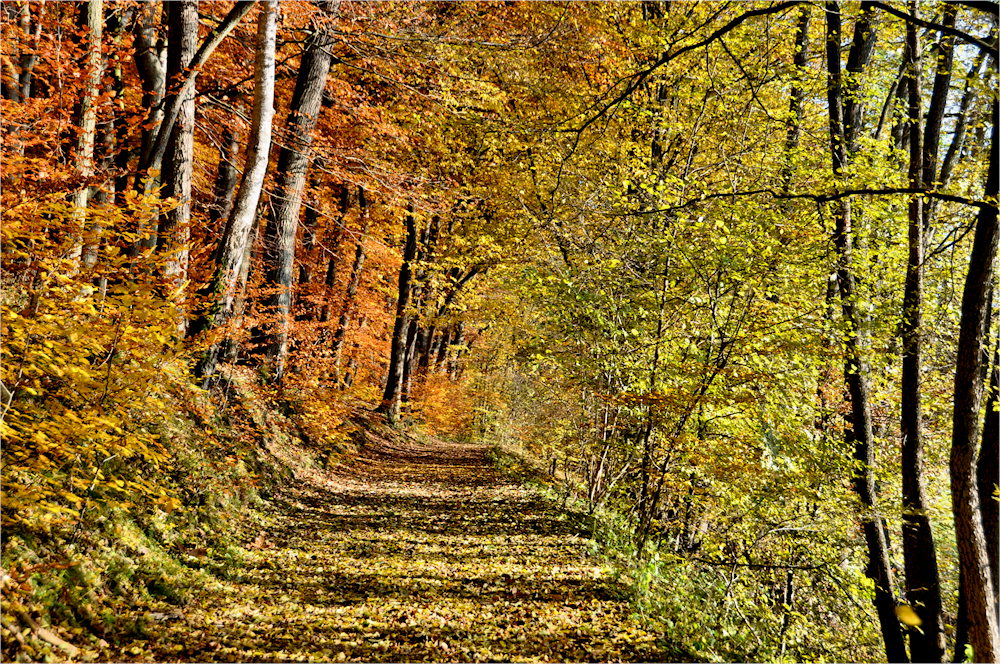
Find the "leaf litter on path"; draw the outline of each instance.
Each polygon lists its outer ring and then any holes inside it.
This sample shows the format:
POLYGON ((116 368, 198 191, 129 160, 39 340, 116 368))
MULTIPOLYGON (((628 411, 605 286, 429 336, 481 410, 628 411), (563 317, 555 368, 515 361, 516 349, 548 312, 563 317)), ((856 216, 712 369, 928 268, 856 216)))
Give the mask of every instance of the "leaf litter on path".
POLYGON ((245 565, 227 579, 220 578, 204 588, 183 611, 182 618, 154 625, 145 647, 117 652, 117 658, 186 661, 668 661, 672 656, 633 616, 622 587, 613 578, 611 569, 587 555, 587 542, 566 515, 537 491, 499 473, 490 465, 483 446, 405 441, 369 446, 349 469, 307 479, 270 502, 267 531, 248 536, 245 565))

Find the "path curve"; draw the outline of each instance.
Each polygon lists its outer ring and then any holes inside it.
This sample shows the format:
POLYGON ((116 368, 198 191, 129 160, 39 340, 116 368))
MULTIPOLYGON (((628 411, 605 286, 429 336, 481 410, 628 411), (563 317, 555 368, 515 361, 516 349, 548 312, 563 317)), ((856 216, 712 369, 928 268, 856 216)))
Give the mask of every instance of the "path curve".
POLYGON ((381 438, 374 436, 349 471, 315 476, 272 501, 271 524, 249 544, 249 561, 234 578, 210 584, 192 602, 154 627, 150 646, 157 661, 664 661, 670 658, 657 644, 657 638, 633 619, 622 587, 611 578, 611 570, 587 554, 588 543, 568 518, 537 492, 494 470, 482 446, 381 438))

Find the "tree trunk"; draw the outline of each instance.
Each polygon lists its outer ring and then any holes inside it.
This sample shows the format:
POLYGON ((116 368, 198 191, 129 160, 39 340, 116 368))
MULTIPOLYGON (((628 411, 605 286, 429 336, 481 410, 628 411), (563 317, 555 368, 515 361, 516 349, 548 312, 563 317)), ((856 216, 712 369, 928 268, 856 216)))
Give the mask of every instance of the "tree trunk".
MULTIPOLYGON (((273 104, 274 96, 277 1, 271 0, 264 3, 259 16, 257 37, 258 43, 255 70, 255 92, 251 126, 251 135, 246 158, 246 165, 227 228, 227 235, 223 238, 219 261, 205 294, 210 298, 209 308, 192 326, 191 333, 195 334, 224 326, 232 313, 239 279, 265 178, 271 139, 271 128, 274 112, 273 104)), ((198 376, 207 378, 214 372, 221 348, 221 340, 214 340, 195 370, 198 376)))
MULTIPOLYGON (((334 224, 334 230, 329 242, 330 248, 330 255, 328 259, 324 279, 324 291, 323 304, 320 310, 319 321, 324 323, 330 320, 332 313, 331 299, 333 290, 337 280, 337 272, 339 253, 345 218, 350 208, 351 195, 347 183, 340 186, 339 217, 334 224)), ((364 196, 364 189, 359 187, 358 191, 359 197, 359 212, 364 220, 367 213, 367 202, 364 196)))
MULTIPOLYGON (((319 220, 318 199, 313 192, 323 186, 314 174, 312 184, 304 194, 304 204, 302 249, 303 257, 299 262, 298 287, 307 293, 313 281, 313 270, 315 263, 315 258, 313 254, 317 245, 317 228, 319 220)), ((311 300, 308 307, 300 305, 296 320, 307 320, 315 317, 315 302, 311 300)))
POLYGON ((31 97, 32 87, 32 77, 34 68, 37 61, 37 56, 42 26, 42 21, 40 15, 36 19, 32 28, 31 5, 25 1, 20 8, 21 14, 19 22, 22 33, 25 38, 30 37, 30 46, 21 49, 17 84, 19 101, 25 101, 31 97))
MULTIPOLYGON (((908 662, 903 635, 895 613, 894 582, 887 541, 878 510, 874 473, 874 448, 869 371, 866 355, 867 341, 862 328, 862 314, 858 304, 853 263, 853 236, 851 200, 845 199, 837 206, 833 241, 837 257, 837 274, 844 321, 848 327, 844 342, 845 360, 844 371, 851 407, 844 439, 854 448, 853 487, 861 502, 863 527, 869 555, 867 574, 874 582, 874 605, 878 615, 888 662, 908 662)), ((848 59, 848 81, 843 80, 840 61, 841 29, 840 7, 836 1, 826 4, 826 43, 828 75, 828 109, 830 124, 832 168, 835 177, 839 177, 853 152, 861 124, 862 110, 859 96, 855 94, 857 82, 868 63, 875 40, 871 19, 872 3, 862 2, 862 14, 855 25, 854 36, 848 59)))
POLYGON ((803 5, 800 10, 795 36, 793 63, 795 68, 792 80, 789 108, 790 121, 786 135, 785 155, 786 159, 782 180, 784 194, 789 192, 793 174, 794 151, 798 148, 801 139, 802 125, 801 117, 805 99, 805 91, 802 86, 802 76, 808 64, 808 31, 810 19, 810 9, 809 5, 803 5))
MULTIPOLYGON (((78 132, 75 148, 74 167, 76 175, 83 179, 92 177, 94 172, 97 114, 97 99, 100 93, 103 70, 102 43, 104 18, 103 11, 103 0, 89 0, 80 6, 79 22, 86 33, 85 38, 86 70, 82 98, 77 110, 76 121, 78 132)), ((71 228, 74 240, 70 258, 78 264, 82 261, 86 213, 91 193, 91 186, 84 186, 72 195, 71 228)))
MULTIPOLYGON (((908 252, 901 323, 902 359, 901 400, 901 465, 903 516, 902 533, 907 601, 921 619, 921 625, 908 628, 911 660, 915 662, 941 662, 945 655, 945 637, 943 629, 941 592, 935 546, 925 496, 923 469, 923 429, 921 403, 922 311, 925 215, 922 197, 914 196, 909 200, 908 219, 908 252)), ((907 21, 905 57, 908 63, 909 181, 911 187, 920 187, 924 180, 923 168, 935 168, 933 161, 928 165, 922 141, 921 122, 920 55, 916 26, 907 21)))
POLYGON ((410 308, 413 286, 413 262, 416 256, 418 232, 411 205, 405 218, 405 225, 407 233, 402 265, 399 273, 397 306, 392 338, 390 359, 385 387, 382 400, 376 411, 384 414, 391 423, 397 422, 400 415, 404 368, 408 347, 407 340, 412 313, 410 308))
MULTIPOLYGON (((321 20, 311 35, 307 39, 286 123, 286 138, 278 159, 276 192, 266 228, 264 244, 268 286, 277 289, 267 302, 278 317, 276 327, 267 340, 266 354, 273 367, 273 381, 280 382, 284 374, 287 361, 297 228, 314 130, 319 113, 332 57, 329 49, 332 42, 332 32, 321 20)), ((322 8, 328 17, 336 8, 336 2, 325 2, 322 8)))
MULTIPOLYGON (((953 64, 954 36, 942 32, 938 45, 935 74, 931 99, 927 112, 926 127, 923 138, 923 158, 922 177, 925 188, 934 189, 942 184, 938 181, 938 154, 942 127, 950 87, 953 64)), ((954 28, 957 10, 955 4, 945 4, 943 8, 942 24, 950 28, 954 28)), ((924 224, 929 223, 930 206, 924 206, 924 224)), ((906 28, 916 30, 916 26, 908 20, 906 28)))
POLYGON ((998 338, 994 352, 984 415, 984 421, 981 448, 977 465, 977 486, 980 496, 982 521, 989 560, 995 600, 1000 604, 1000 559, 1000 552, 997 545, 1000 540, 1000 504, 997 496, 1000 467, 1000 413, 998 413, 998 399, 1000 399, 1000 338, 998 338))
MULTIPOLYGON (((104 114, 104 118, 97 123, 96 132, 95 154, 96 170, 102 174, 107 174, 103 183, 94 188, 89 204, 91 208, 105 208, 114 204, 117 179, 111 175, 124 149, 119 139, 122 135, 121 120, 113 112, 104 114)), ((87 271, 94 269, 98 262, 105 229, 106 215, 98 214, 87 221, 81 260, 81 267, 87 271)), ((109 67, 109 58, 104 54, 102 68, 107 73, 105 93, 110 101, 123 92, 124 84, 120 65, 109 67)), ((105 11, 104 36, 111 39, 113 49, 121 42, 122 22, 118 11, 109 7, 105 11)), ((92 281, 102 295, 106 290, 106 276, 96 276, 92 281)))
MULTIPOLYGON (((150 117, 149 125, 155 127, 148 150, 144 150, 141 156, 138 169, 140 176, 160 169, 166 150, 166 143, 181 111, 181 101, 194 87, 197 74, 217 47, 250 10, 257 4, 256 0, 238 0, 224 18, 203 40, 191 60, 185 66, 185 76, 177 85, 170 88, 171 93, 164 96, 162 115, 159 124, 155 124, 150 117)), ((150 115, 159 111, 150 107, 150 115)))
MULTIPOLYGON (((191 195, 194 152, 195 88, 193 84, 187 93, 179 100, 179 114, 167 145, 167 167, 162 175, 164 195, 176 199, 176 204, 161 220, 157 235, 157 250, 166 256, 164 275, 173 290, 180 289, 186 280, 188 271, 191 210, 191 195)), ((178 0, 166 4, 168 28, 167 71, 168 86, 177 87, 186 73, 185 68, 193 57, 197 47, 198 31, 198 0, 178 0)), ((185 324, 183 316, 179 325, 182 335, 185 324)))
MULTIPOLYGON (((162 104, 166 89, 166 71, 163 57, 164 47, 162 40, 157 38, 156 13, 156 4, 149 1, 143 3, 136 21, 134 35, 134 58, 143 93, 142 100, 142 107, 148 110, 142 129, 140 151, 140 163, 148 160, 151 152, 157 129, 162 120, 162 104)), ((141 189, 140 183, 136 183, 136 188, 141 189)))
MULTIPOLYGON (((970 111, 978 96, 979 87, 973 83, 980 79, 980 74, 984 61, 992 60, 992 56, 988 58, 986 52, 980 52, 968 71, 966 78, 966 85, 956 116, 952 139, 942 163, 939 177, 940 187, 950 183, 951 175, 965 144, 965 139, 968 129, 970 111)), ((936 205, 937 201, 932 199, 931 204, 932 208, 936 205)))
MULTIPOLYGON (((988 546, 995 546, 995 542, 987 543, 983 525, 979 491, 977 484, 976 454, 980 437, 979 420, 983 391, 981 376, 985 329, 987 293, 991 287, 998 238, 997 207, 985 206, 979 210, 963 295, 954 389, 953 435, 950 462, 952 502, 968 622, 969 641, 974 651, 975 661, 994 662, 999 657, 997 603, 992 586, 988 546)), ((986 190, 986 196, 996 196, 998 191, 996 126, 998 111, 995 99, 991 110, 993 125, 986 190)))
POLYGON ((340 365, 345 336, 352 317, 354 302, 360 284, 362 272, 366 259, 365 243, 370 225, 370 211, 365 192, 363 188, 359 187, 358 195, 359 199, 359 211, 362 218, 361 230, 356 247, 355 257, 351 271, 343 305, 331 346, 331 352, 334 362, 336 382, 340 383, 340 365))
MULTIPOLYGON (((223 131, 217 174, 213 190, 213 202, 209 210, 209 226, 213 229, 218 228, 220 222, 228 225, 235 197, 239 175, 237 164, 239 148, 239 136, 237 132, 227 126, 223 131)), ((221 256, 222 244, 218 244, 214 254, 217 261, 221 256)), ((224 228, 221 238, 229 235, 228 229, 224 228)))
POLYGON ((404 403, 408 403, 412 400, 413 390, 413 382, 414 366, 416 358, 416 347, 419 336, 419 325, 416 318, 411 318, 406 337, 405 353, 404 354, 402 384, 400 400, 404 403))
POLYGON ((451 341, 453 332, 453 325, 447 328, 442 332, 437 348, 437 353, 434 362, 435 369, 439 372, 443 372, 446 368, 446 363, 449 345, 451 341))

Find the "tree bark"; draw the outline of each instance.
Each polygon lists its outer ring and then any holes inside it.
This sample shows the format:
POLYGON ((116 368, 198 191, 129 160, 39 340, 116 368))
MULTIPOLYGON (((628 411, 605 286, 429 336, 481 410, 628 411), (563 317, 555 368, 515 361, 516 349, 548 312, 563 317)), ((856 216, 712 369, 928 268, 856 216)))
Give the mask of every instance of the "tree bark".
MULTIPOLYGON (((901 465, 903 516, 902 533, 907 602, 921 619, 921 625, 908 628, 911 660, 915 662, 942 662, 945 656, 945 642, 939 574, 934 540, 926 503, 923 472, 923 430, 921 401, 922 313, 925 214, 922 197, 913 196, 908 203, 908 252, 901 323, 902 359, 901 400, 901 465)), ((924 168, 935 169, 935 161, 928 161, 922 140, 921 119, 920 53, 916 25, 907 22, 905 56, 908 64, 909 182, 911 187, 920 187, 925 179, 924 168)), ((928 116, 929 124, 936 116, 928 116)))
MULTIPOLYGON (((329 48, 332 43, 332 32, 321 20, 307 40, 295 86, 286 125, 286 141, 278 156, 276 194, 272 197, 273 205, 265 231, 265 259, 268 271, 266 284, 278 290, 266 302, 278 317, 276 327, 268 337, 266 354, 272 365, 274 382, 281 382, 287 361, 297 228, 314 130, 320 109, 332 58, 329 48)), ((328 1, 323 4, 323 10, 328 17, 336 10, 337 2, 328 1)))
MULTIPOLYGON (((178 119, 172 130, 167 146, 168 167, 162 175, 164 195, 176 199, 176 204, 161 220, 157 235, 157 250, 166 256, 164 275, 173 290, 180 289, 187 278, 189 257, 188 244, 190 239, 191 197, 194 151, 195 88, 193 84, 179 102, 178 119)), ((185 67, 193 57, 197 47, 198 35, 198 0, 178 0, 166 4, 168 29, 167 64, 167 80, 171 88, 179 85, 186 74, 185 67)), ((184 317, 179 325, 183 335, 184 317)), ((190 73, 191 78, 195 79, 196 73, 190 73)))
MULTIPOLYGON (((205 294, 210 298, 209 309, 191 326, 191 335, 221 327, 226 323, 233 312, 234 301, 237 294, 239 277, 246 259, 246 252, 266 174, 271 138, 271 129, 274 112, 274 97, 277 1, 270 0, 264 3, 259 15, 257 37, 258 43, 255 67, 255 92, 252 117, 250 143, 247 150, 246 165, 227 228, 227 235, 223 237, 219 261, 205 294)), ((196 375, 207 378, 214 372, 222 346, 221 340, 214 340, 196 368, 196 375)))
MULTIPOLYGON (((86 59, 85 79, 81 101, 77 110, 76 121, 78 132, 75 148, 74 166, 75 174, 84 180, 94 175, 97 116, 97 99, 100 93, 103 70, 102 43, 104 18, 103 11, 103 0, 89 0, 80 6, 79 22, 86 33, 84 38, 86 59)), ((72 195, 71 228, 74 240, 70 258, 79 265, 82 260, 86 213, 92 190, 90 186, 83 186, 72 195)))
POLYGON ((805 99, 805 91, 802 86, 802 76, 808 64, 808 31, 810 19, 810 9, 809 5, 803 5, 800 9, 795 35, 793 62, 795 69, 791 85, 789 110, 790 120, 786 135, 785 154, 786 162, 782 178, 783 190, 787 194, 790 189, 794 167, 794 151, 798 148, 801 139, 802 125, 801 117, 805 99))
POLYGON ((982 520, 989 561, 995 601, 1000 605, 1000 552, 997 547, 1000 542, 1000 503, 997 495, 1000 470, 1000 413, 998 413, 998 400, 1000 400, 1000 338, 998 338, 994 352, 985 409, 982 439, 977 466, 977 487, 980 495, 982 520))
MULTIPOLYGON (((150 1, 145 1, 139 11, 134 30, 134 58, 143 93, 142 106, 147 109, 147 115, 142 127, 139 162, 148 161, 151 152, 157 129, 163 119, 162 104, 166 89, 166 70, 163 56, 165 48, 162 39, 157 39, 156 13, 156 4, 150 1)), ((135 187, 142 190, 141 183, 137 182, 135 187)))
MULTIPOLYGON (((887 541, 878 508, 874 474, 874 448, 869 371, 866 355, 867 340, 862 327, 863 317, 857 301, 857 291, 853 264, 853 236, 851 200, 843 199, 837 207, 833 240, 837 258, 837 274, 844 321, 848 327, 845 337, 845 376, 851 408, 845 433, 846 442, 854 448, 853 488, 861 503, 863 526, 869 557, 867 573, 874 583, 874 605, 878 615, 887 658, 891 662, 908 662, 903 635, 895 613, 894 582, 887 541)), ((863 109, 856 91, 856 85, 870 58, 876 38, 871 21, 872 3, 862 2, 862 15, 856 23, 847 66, 849 77, 844 82, 841 70, 841 20, 839 2, 826 3, 826 44, 828 75, 828 106, 833 177, 840 177, 852 154, 860 128, 863 109)))
MULTIPOLYGON (((237 164, 239 148, 239 134, 231 128, 225 128, 223 132, 216 178, 213 189, 213 202, 209 210, 209 226, 216 229, 220 223, 227 224, 230 218, 236 192, 239 175, 237 164)), ((215 254, 216 262, 221 256, 221 242, 217 247, 215 254)), ((222 237, 226 237, 229 233, 224 227, 222 237)))
POLYGON ((41 35, 42 21, 40 16, 35 19, 33 28, 30 7, 30 3, 26 2, 20 6, 21 15, 19 22, 24 37, 30 37, 30 46, 21 49, 18 76, 18 94, 20 102, 31 98, 33 70, 37 61, 38 47, 41 35))
MULTIPOLYGON (((978 97, 978 86, 973 83, 979 79, 983 63, 989 60, 986 53, 980 52, 973 64, 969 68, 966 79, 966 85, 956 116, 955 125, 951 141, 941 166, 939 178, 940 186, 944 186, 950 182, 952 172, 959 159, 959 155, 962 153, 968 128, 970 110, 978 97)), ((931 201, 932 208, 936 205, 936 201, 931 201)))
MULTIPOLYGON (((163 103, 162 118, 156 127, 148 150, 144 150, 141 156, 138 170, 140 175, 160 169, 166 150, 167 139, 180 113, 182 100, 194 87, 196 75, 217 47, 251 9, 257 4, 255 0, 239 0, 216 27, 207 35, 198 48, 190 62, 185 65, 186 75, 172 93, 164 96, 163 103)), ((154 109, 150 108, 150 114, 154 113, 154 109)))
MULTIPOLYGON (((969 639, 974 651, 975 661, 994 662, 999 657, 997 602, 992 585, 988 546, 983 525, 980 497, 977 483, 976 454, 980 437, 979 420, 983 394, 982 368, 987 295, 991 287, 998 239, 997 207, 985 206, 979 210, 963 295, 954 388, 953 434, 950 461, 952 504, 967 614, 969 639)), ((998 111, 995 99, 992 108, 993 126, 986 189, 986 196, 996 196, 998 191, 996 126, 998 111)))
POLYGON ((370 211, 365 190, 360 186, 358 191, 359 205, 359 211, 362 218, 361 230, 356 247, 355 257, 352 267, 341 313, 331 346, 331 352, 334 362, 336 383, 340 384, 340 368, 344 339, 353 314, 354 301, 360 284, 363 268, 366 261, 366 254, 365 243, 370 225, 370 211))
MULTIPOLYGON (((123 152, 121 119, 112 110, 105 114, 96 125, 95 166, 98 173, 105 175, 104 182, 92 190, 89 207, 94 208, 106 207, 115 204, 117 178, 111 175, 123 152)), ((107 216, 99 213, 87 221, 80 266, 85 270, 92 270, 98 263, 107 216)), ((110 101, 122 93, 124 88, 121 65, 109 61, 108 55, 104 53, 102 67, 105 73, 105 93, 110 101)), ((119 11, 112 7, 106 7, 104 33, 106 39, 110 38, 113 50, 119 45, 123 26, 119 11)), ((92 281, 102 295, 106 290, 106 276, 96 276, 92 281)))
MULTIPOLYGON (((924 186, 930 190, 939 186, 938 175, 938 155, 941 131, 949 93, 953 66, 954 36, 942 32, 938 43, 935 74, 931 98, 927 113, 926 124, 923 140, 923 160, 922 175, 924 186)), ((954 28, 957 10, 955 4, 945 4, 943 10, 942 25, 954 28)), ((930 206, 926 206, 924 224, 929 223, 930 206)), ((907 28, 916 31, 916 26, 911 22, 907 22, 907 28)))
POLYGON ((397 305, 391 345, 391 351, 387 377, 382 400, 376 411, 384 414, 391 423, 397 422, 400 415, 404 368, 408 347, 407 340, 412 313, 410 308, 413 286, 413 262, 416 256, 418 234, 412 205, 405 216, 406 238, 402 265, 399 273, 397 305))

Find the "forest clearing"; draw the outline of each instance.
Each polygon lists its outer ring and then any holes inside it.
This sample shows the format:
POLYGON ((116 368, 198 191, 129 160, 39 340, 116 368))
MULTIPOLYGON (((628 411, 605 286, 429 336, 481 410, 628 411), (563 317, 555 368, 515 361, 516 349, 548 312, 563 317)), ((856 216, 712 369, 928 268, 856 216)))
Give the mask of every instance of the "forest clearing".
POLYGON ((1000 659, 1000 343, 998 305, 997 3, 810 0, 581 2, 284 0, 2 0, 0 69, 0 481, 0 654, 4 661, 730 661, 993 662, 1000 659))

